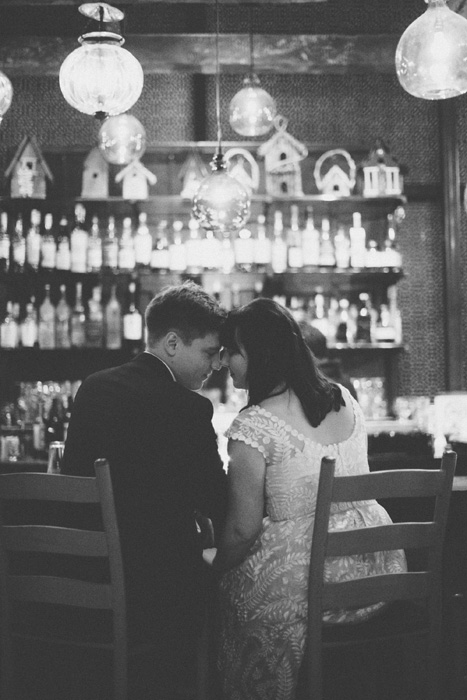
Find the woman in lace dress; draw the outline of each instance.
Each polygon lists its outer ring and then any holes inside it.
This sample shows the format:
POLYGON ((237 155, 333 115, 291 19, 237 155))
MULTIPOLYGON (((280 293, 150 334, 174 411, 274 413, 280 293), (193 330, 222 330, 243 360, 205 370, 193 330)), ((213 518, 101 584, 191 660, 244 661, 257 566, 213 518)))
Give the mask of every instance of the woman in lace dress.
MULTIPOLYGON (((270 299, 258 299, 229 313, 224 332, 224 362, 229 368, 235 387, 248 389, 248 403, 229 428, 229 505, 226 525, 213 565, 220 573, 221 616, 222 624, 219 657, 225 700, 292 700, 305 645, 307 610, 307 578, 319 471, 322 457, 327 456, 336 459, 336 473, 340 475, 368 472, 367 441, 362 411, 346 389, 325 379, 318 369, 296 322, 287 310, 270 299)), ((325 576, 329 580, 340 580, 377 574, 388 569, 403 571, 407 567, 402 550, 327 560, 325 576)), ((341 505, 331 516, 334 528, 352 528, 377 525, 390 519, 388 514, 375 500, 341 505)), ((382 608, 383 603, 359 610, 333 610, 324 615, 328 623, 344 623, 365 619, 382 608)))

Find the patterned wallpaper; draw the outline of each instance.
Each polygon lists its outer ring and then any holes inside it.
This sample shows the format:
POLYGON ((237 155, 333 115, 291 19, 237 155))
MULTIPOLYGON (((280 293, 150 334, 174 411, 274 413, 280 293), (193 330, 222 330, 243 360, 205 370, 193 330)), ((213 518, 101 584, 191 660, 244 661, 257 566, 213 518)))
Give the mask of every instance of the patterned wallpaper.
MULTIPOLYGON (((288 118, 288 131, 301 140, 344 147, 357 144, 369 149, 377 135, 383 137, 398 160, 408 168, 407 182, 414 184, 436 184, 440 181, 437 112, 435 104, 412 98, 403 91, 393 76, 264 76, 263 86, 277 98, 279 111, 288 118)), ((399 300, 403 318, 403 334, 407 349, 398 359, 397 394, 433 394, 444 389, 445 342, 443 328, 443 253, 442 204, 438 202, 416 202, 407 204, 405 220, 399 231, 399 244, 404 260, 405 278, 399 283, 399 300)), ((56 77, 14 79, 15 99, 0 129, 0 169, 4 170, 24 134, 34 134, 42 146, 53 144, 59 146, 92 145, 98 127, 92 118, 80 114, 67 105, 61 95, 56 77)), ((131 112, 145 125, 149 146, 156 141, 189 140, 197 138, 215 139, 214 77, 205 77, 207 101, 205 133, 195 135, 195 115, 198 109, 196 87, 201 78, 180 74, 147 76, 142 96, 131 112)), ((228 102, 241 85, 240 76, 221 75, 222 122, 225 140, 238 140, 228 126, 227 113, 228 102)), ((460 150, 464 182, 467 145, 466 109, 459 111, 460 150)), ((464 341, 467 348, 467 311, 463 320, 464 341)), ((467 264, 467 246, 464 239, 462 255, 467 264)), ((467 282, 464 276, 462 294, 466 298, 467 282)), ((464 384, 467 389, 467 366, 464 366, 464 384)))

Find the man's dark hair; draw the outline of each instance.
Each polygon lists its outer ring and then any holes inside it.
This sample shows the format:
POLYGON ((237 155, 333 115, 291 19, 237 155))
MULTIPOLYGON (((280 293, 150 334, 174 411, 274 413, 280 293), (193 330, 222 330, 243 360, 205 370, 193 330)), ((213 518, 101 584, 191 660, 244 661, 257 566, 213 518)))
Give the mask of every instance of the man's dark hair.
POLYGON ((208 333, 219 331, 227 313, 221 308, 216 300, 195 283, 189 281, 180 285, 167 287, 153 297, 146 308, 145 317, 149 343, 158 340, 171 330, 176 330, 181 337, 184 343, 189 344, 196 338, 204 337, 208 333))
POLYGON ((300 322, 299 325, 304 339, 308 347, 313 353, 316 358, 320 360, 328 357, 327 337, 317 328, 306 322, 300 322))

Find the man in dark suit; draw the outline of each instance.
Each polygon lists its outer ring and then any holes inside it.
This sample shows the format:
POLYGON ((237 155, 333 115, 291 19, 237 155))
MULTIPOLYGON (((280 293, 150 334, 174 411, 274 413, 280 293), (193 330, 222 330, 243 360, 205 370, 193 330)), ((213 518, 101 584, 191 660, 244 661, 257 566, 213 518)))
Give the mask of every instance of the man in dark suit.
POLYGON ((130 634, 135 638, 160 644, 160 673, 177 673, 176 661, 189 664, 199 626, 203 600, 205 568, 195 514, 199 513, 212 521, 215 532, 221 527, 225 508, 225 475, 217 449, 216 436, 211 423, 213 410, 211 402, 196 392, 211 373, 220 368, 218 332, 225 314, 214 299, 193 283, 168 288, 153 297, 146 310, 147 349, 125 365, 94 373, 85 379, 76 395, 68 430, 62 473, 78 475, 94 475, 94 460, 106 456, 110 465, 120 532, 126 583, 130 634))

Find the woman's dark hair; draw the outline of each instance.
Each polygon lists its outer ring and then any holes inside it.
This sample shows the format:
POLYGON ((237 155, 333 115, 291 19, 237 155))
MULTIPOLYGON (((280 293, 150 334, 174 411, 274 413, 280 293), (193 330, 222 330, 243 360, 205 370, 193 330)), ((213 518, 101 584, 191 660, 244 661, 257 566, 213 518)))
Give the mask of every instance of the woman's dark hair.
POLYGON ((244 347, 248 357, 247 377, 249 394, 248 406, 256 405, 268 397, 292 389, 300 400, 306 416, 312 426, 316 428, 330 411, 338 411, 345 404, 340 387, 326 379, 317 366, 298 325, 288 310, 271 299, 260 298, 230 312, 221 331, 221 343, 231 353, 239 351, 239 343, 244 347))

